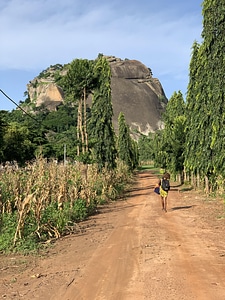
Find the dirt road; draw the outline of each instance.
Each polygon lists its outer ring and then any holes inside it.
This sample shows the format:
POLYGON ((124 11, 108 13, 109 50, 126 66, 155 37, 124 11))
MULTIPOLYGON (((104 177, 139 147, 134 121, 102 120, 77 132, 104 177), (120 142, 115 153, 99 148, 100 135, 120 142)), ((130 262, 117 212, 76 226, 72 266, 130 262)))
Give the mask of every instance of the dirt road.
POLYGON ((76 234, 60 239, 45 256, 33 258, 29 257, 2 256, 0 266, 1 270, 0 279, 0 298, 8 299, 71 300, 142 300, 146 299, 157 300, 225 300, 225 241, 224 237, 225 227, 225 208, 221 200, 205 199, 203 195, 190 191, 179 193, 176 184, 172 184, 172 188, 169 194, 168 213, 161 210, 159 196, 153 193, 153 188, 157 179, 147 171, 137 175, 137 181, 125 199, 112 203, 100 208, 99 213, 80 225, 81 231, 76 234))

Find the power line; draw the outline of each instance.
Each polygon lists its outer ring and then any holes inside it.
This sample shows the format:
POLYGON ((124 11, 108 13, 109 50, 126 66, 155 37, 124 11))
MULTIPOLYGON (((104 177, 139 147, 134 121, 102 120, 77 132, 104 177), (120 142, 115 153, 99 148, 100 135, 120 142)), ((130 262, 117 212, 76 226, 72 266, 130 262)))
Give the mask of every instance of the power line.
POLYGON ((39 123, 39 121, 31 115, 28 113, 20 106, 12 99, 1 89, 0 88, 0 92, 9 100, 15 105, 16 105, 16 107, 20 109, 22 111, 28 116, 34 120, 39 123))

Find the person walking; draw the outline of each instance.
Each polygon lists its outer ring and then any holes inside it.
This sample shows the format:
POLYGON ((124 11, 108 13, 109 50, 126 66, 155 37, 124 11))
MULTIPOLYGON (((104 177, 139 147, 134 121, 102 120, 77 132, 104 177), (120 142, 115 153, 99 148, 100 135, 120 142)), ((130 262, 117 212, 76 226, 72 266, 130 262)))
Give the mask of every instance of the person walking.
POLYGON ((162 210, 165 210, 163 211, 167 212, 167 201, 168 193, 170 189, 170 174, 166 172, 167 173, 164 173, 161 179, 162 180, 159 180, 158 184, 160 188, 160 192, 159 190, 161 200, 162 210))

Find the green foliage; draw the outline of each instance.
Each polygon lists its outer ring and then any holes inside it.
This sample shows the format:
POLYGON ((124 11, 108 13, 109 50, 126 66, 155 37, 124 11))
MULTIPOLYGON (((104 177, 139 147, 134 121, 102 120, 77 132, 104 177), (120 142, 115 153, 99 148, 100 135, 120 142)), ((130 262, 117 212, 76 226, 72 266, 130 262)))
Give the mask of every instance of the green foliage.
POLYGON ((42 245, 38 242, 44 242, 52 237, 56 232, 60 235, 66 233, 68 226, 73 226, 74 222, 78 222, 83 220, 87 218, 88 214, 88 208, 85 201, 80 198, 73 203, 72 207, 68 202, 64 204, 63 209, 60 210, 56 202, 52 203, 48 206, 44 210, 41 218, 39 227, 37 227, 37 223, 34 216, 31 211, 27 217, 25 225, 23 229, 23 237, 17 240, 14 248, 13 243, 17 222, 17 216, 16 212, 12 213, 4 213, 1 220, 0 243, 0 252, 12 252, 10 251, 25 253, 30 253, 31 251, 35 251, 42 245))
POLYGON ((151 133, 149 136, 143 135, 139 138, 138 143, 139 159, 141 162, 153 160, 154 158, 153 140, 153 136, 151 133))
POLYGON ((138 155, 135 143, 134 141, 133 143, 130 134, 130 130, 127 124, 126 123, 124 114, 121 112, 119 115, 118 119, 119 127, 119 133, 117 143, 118 155, 119 159, 123 161, 128 167, 131 171, 132 170, 138 165, 138 159, 137 155, 138 155))
POLYGON ((8 122, 8 126, 4 127, 3 142, 1 143, 2 155, 2 161, 11 160, 16 160, 20 163, 33 159, 39 151, 40 147, 42 149, 42 153, 47 157, 54 157, 58 159, 62 159, 64 154, 64 145, 67 144, 67 155, 71 157, 76 157, 76 143, 77 107, 65 104, 59 107, 57 111, 50 112, 45 110, 41 111, 32 118, 22 113, 21 111, 17 110, 7 114, 2 114, 4 122, 8 122))
POLYGON ((2 118, 0 114, 0 161, 3 160, 4 156, 4 136, 6 129, 6 125, 7 125, 3 118, 2 118))
POLYGON ((41 229, 40 236, 46 240, 46 239, 50 238, 49 234, 51 233, 50 228, 55 229, 60 233, 68 223, 69 220, 68 215, 68 205, 65 205, 62 210, 58 208, 57 202, 53 202, 45 208, 42 214, 40 222, 41 226, 41 229))
POLYGON ((87 204, 83 199, 79 199, 75 201, 72 210, 72 220, 75 221, 81 221, 86 219, 88 215, 88 209, 87 204))
POLYGON ((42 241, 45 241, 51 237, 56 234, 61 235, 67 233, 69 226, 73 226, 74 222, 78 222, 83 220, 87 218, 88 214, 88 209, 85 201, 81 199, 77 199, 72 205, 68 202, 64 203, 61 209, 59 209, 58 204, 54 202, 47 206, 43 212, 40 222, 41 225, 39 229, 38 228, 39 235, 42 241))
POLYGON ((61 85, 64 91, 66 96, 71 95, 71 101, 75 103, 79 100, 84 96, 84 90, 85 88, 87 94, 89 94, 92 89, 94 88, 95 84, 95 78, 93 72, 93 61, 92 61, 85 59, 74 59, 70 64, 67 72, 65 76, 61 82, 61 85))
POLYGON ((28 127, 26 126, 20 126, 22 125, 15 122, 9 124, 4 135, 3 142, 4 159, 10 161, 11 161, 15 160, 20 163, 24 163, 27 159, 32 159, 34 158, 33 153, 33 146, 29 138, 30 133, 28 127))
POLYGON ((185 104, 182 93, 179 91, 174 93, 168 102, 165 112, 163 115, 164 126, 165 126, 164 130, 156 132, 154 139, 152 143, 152 147, 154 152, 154 159, 155 165, 164 169, 165 170, 170 170, 173 174, 182 173, 183 169, 184 157, 185 133, 185 126, 186 122, 185 111, 185 104))
POLYGON ((55 64, 57 65, 50 65, 50 67, 42 71, 38 76, 39 79, 45 79, 50 77, 54 77, 55 73, 55 71, 58 71, 57 73, 58 75, 60 70, 61 71, 63 68, 64 67, 60 64, 55 64))
POLYGON ((179 92, 174 92, 170 99, 169 98, 168 104, 167 104, 165 113, 163 115, 163 121, 164 121, 166 126, 170 127, 173 126, 174 120, 176 117, 184 115, 185 109, 185 103, 181 91, 177 91, 179 92))
POLYGON ((77 121, 77 107, 73 107, 66 105, 62 105, 55 111, 49 112, 45 117, 43 121, 42 122, 44 127, 56 133, 60 133, 65 132, 68 130, 72 127, 76 127, 77 121))
POLYGON ((12 251, 13 245, 12 241, 13 241, 14 236, 16 228, 17 220, 17 215, 15 212, 14 214, 10 213, 3 213, 5 214, 1 215, 0 228, 0 252, 8 252, 12 251))
POLYGON ((185 160, 185 165, 187 170, 191 170, 195 173, 199 172, 202 178, 207 176, 213 189, 216 185, 216 178, 220 175, 225 176, 225 155, 223 150, 225 146, 225 129, 224 88, 225 84, 224 73, 225 62, 223 52, 225 41, 224 33, 225 15, 225 7, 222 1, 205 0, 202 5, 203 21, 203 29, 202 33, 203 41, 201 45, 194 43, 190 66, 190 76, 187 97, 187 118, 185 160))
POLYGON ((36 223, 34 222, 34 218, 31 222, 31 218, 27 218, 27 221, 24 230, 24 236, 27 238, 23 238, 20 240, 18 240, 15 248, 13 242, 17 224, 17 216, 16 212, 13 213, 4 213, 2 216, 1 220, 0 241, 0 252, 6 253, 15 252, 19 252, 25 254, 33 252, 37 250, 40 246, 41 245, 37 243, 37 237, 34 231, 36 228, 36 223))
POLYGON ((162 131, 157 131, 154 136, 153 142, 154 156, 154 162, 156 167, 160 167, 166 170, 168 165, 169 165, 169 154, 170 154, 168 150, 167 143, 164 136, 164 132, 162 131))

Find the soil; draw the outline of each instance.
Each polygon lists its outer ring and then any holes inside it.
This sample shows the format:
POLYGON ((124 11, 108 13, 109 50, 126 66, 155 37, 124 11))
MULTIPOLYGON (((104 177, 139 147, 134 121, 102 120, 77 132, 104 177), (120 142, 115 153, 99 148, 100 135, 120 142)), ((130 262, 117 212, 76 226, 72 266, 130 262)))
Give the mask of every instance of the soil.
POLYGON ((148 299, 159 300, 163 299, 172 300, 225 300, 225 241, 224 237, 225 227, 225 207, 222 199, 207 198, 204 194, 191 190, 182 189, 175 183, 171 183, 172 187, 168 197, 168 212, 162 211, 159 196, 153 192, 153 188, 158 178, 149 172, 145 171, 137 174, 136 179, 125 199, 112 202, 99 208, 98 213, 86 221, 78 224, 78 233, 57 240, 44 254, 36 256, 0 255, 0 299, 49 300, 137 300, 148 299))

